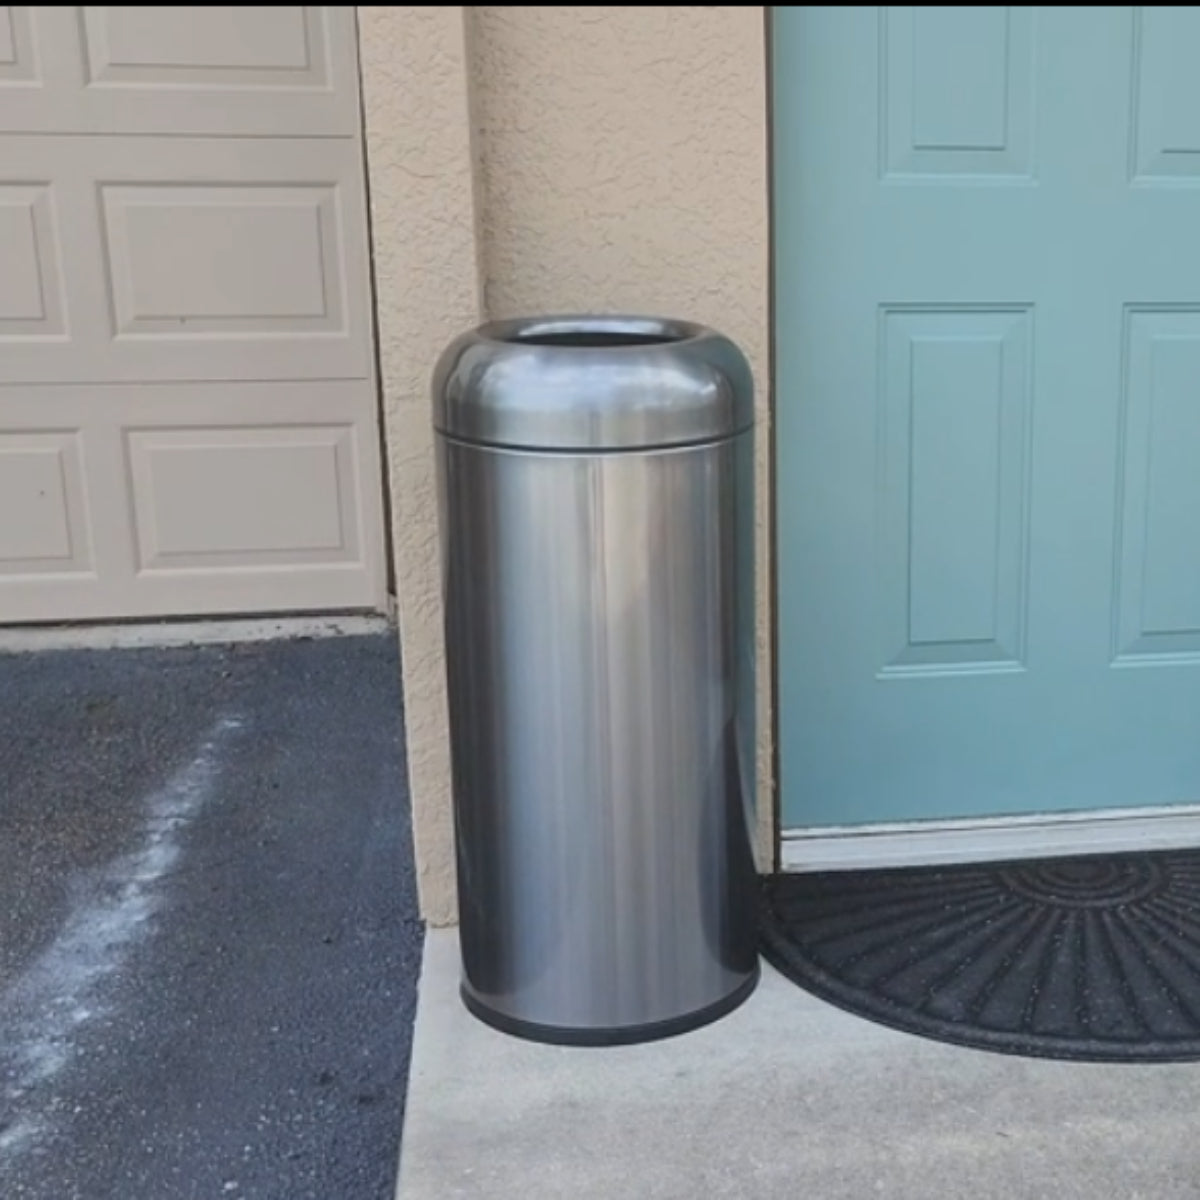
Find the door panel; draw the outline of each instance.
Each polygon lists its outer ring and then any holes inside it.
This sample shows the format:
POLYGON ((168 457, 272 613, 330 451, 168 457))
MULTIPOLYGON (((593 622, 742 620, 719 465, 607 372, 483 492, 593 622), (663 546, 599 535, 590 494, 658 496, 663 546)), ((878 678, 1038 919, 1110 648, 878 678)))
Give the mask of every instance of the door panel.
POLYGON ((1194 9, 977 8, 779 8, 774 17, 780 763, 784 826, 820 826, 1200 801, 1200 403, 1200 110, 1192 101, 1200 28, 1194 9))

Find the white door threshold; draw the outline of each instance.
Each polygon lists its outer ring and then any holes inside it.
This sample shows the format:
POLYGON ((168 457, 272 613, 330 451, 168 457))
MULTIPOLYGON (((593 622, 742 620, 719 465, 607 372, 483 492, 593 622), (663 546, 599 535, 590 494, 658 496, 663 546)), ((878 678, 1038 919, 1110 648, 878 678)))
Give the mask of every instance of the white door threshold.
POLYGON ((974 862, 1112 852, 1200 847, 1200 804, 1142 808, 1116 809, 997 818, 985 818, 782 830, 780 869, 795 872, 862 869, 974 862))

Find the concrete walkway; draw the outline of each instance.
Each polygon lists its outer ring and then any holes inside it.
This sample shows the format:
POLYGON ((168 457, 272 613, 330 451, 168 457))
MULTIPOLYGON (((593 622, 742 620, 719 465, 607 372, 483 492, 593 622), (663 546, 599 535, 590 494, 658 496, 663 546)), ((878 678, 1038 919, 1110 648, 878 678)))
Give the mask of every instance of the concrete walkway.
POLYGON ((403 759, 399 665, 394 632, 371 636, 181 648, 0 654, 0 1200, 384 1200, 394 1194, 410 1031, 420 953, 403 759))
POLYGON ((845 1014, 809 996, 767 968, 758 991, 744 1007, 715 1025, 675 1039, 639 1047, 597 1050, 544 1047, 505 1037, 468 1016, 457 999, 458 946, 453 932, 435 931, 426 939, 399 1191, 402 1200, 548 1200, 733 1200, 858 1200, 877 1196, 895 1200, 1171 1200, 1200 1197, 1200 1065, 1104 1066, 1028 1060, 951 1047, 898 1033, 845 1014))

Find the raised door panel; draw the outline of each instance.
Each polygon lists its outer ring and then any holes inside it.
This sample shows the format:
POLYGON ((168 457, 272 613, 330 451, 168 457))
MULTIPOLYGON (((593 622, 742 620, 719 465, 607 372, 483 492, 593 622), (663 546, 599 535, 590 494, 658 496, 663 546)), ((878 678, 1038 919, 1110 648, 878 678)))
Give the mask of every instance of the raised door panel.
POLYGON ((142 139, 0 137, 0 239, 14 268, 0 284, 0 383, 129 380, 368 378, 372 375, 368 267, 361 161, 356 142, 348 139, 173 139, 156 145, 142 139))
POLYGON ((1197 467, 1197 451, 1200 446, 1200 309, 1131 307, 1126 314, 1126 348, 1121 441, 1118 463, 1119 537, 1114 604, 1114 655, 1118 664, 1200 664, 1200 556, 1196 552, 1196 534, 1200 504, 1200 471, 1197 467))
POLYGON ((1197 70, 1196 49, 1200 42, 1200 8, 1182 5, 1137 7, 1133 11, 1133 102, 1130 173, 1135 182, 1143 184, 1200 183, 1200 74, 1197 70))
POLYGON ((1032 362, 1032 312, 1018 308, 911 309, 890 308, 881 312, 879 440, 880 601, 882 621, 881 675, 1019 669, 1023 666, 1027 591, 1028 435, 1032 362))
POLYGON ((257 570, 265 566, 357 562, 361 543, 355 499, 358 483, 352 426, 213 426, 203 429, 127 429, 127 448, 141 572, 219 568, 257 570))
POLYGON ((26 6, 0 6, 0 97, 11 97, 21 91, 36 88, 41 84, 35 60, 30 8, 26 6))
POLYGON ((881 51, 880 114, 882 176, 894 179, 973 176, 1024 179, 1033 175, 1033 81, 1036 16, 1034 8, 995 6, 893 6, 879 9, 881 51))
POLYGON ((241 613, 372 606, 378 603, 384 568, 378 499, 382 486, 372 393, 357 381, 278 383, 175 383, 0 386, 0 614, 6 622, 221 612, 241 613))
POLYGON ((67 335, 66 307, 63 293, 60 243, 54 194, 50 182, 20 184, 0 182, 0 261, 5 265, 0 274, 0 348, 30 341, 59 344, 67 335))
POLYGON ((357 128, 354 13, 353 7, 265 6, 224 6, 86 7, 81 10, 81 51, 86 73, 80 101, 81 119, 88 128, 141 133, 251 133, 263 136, 353 134, 357 128))
POLYGON ((0 10, 0 132, 190 135, 355 136, 358 126, 355 10, 348 6, 26 6, 0 10))
POLYGON ((0 589, 23 578, 89 573, 94 566, 84 490, 80 433, 77 429, 0 431, 0 581, 0 589))

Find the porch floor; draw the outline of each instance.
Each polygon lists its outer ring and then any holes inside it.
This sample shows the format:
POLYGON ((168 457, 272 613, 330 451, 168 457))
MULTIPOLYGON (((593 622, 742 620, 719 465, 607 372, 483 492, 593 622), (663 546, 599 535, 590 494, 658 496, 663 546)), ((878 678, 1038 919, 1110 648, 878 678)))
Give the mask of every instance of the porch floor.
POLYGON ((415 1035, 399 1189, 401 1200, 552 1197, 708 1200, 721 1197, 922 1200, 932 1197, 1166 1200, 1200 1195, 1200 1065, 1149 1066, 1076 1064, 1017 1058, 945 1045, 893 1031, 842 1012, 805 993, 766 966, 757 993, 742 1008, 714 1025, 674 1039, 642 1046, 599 1050, 546 1047, 506 1037, 469 1016, 458 1000, 458 949, 455 931, 438 930, 427 937, 415 1035))

